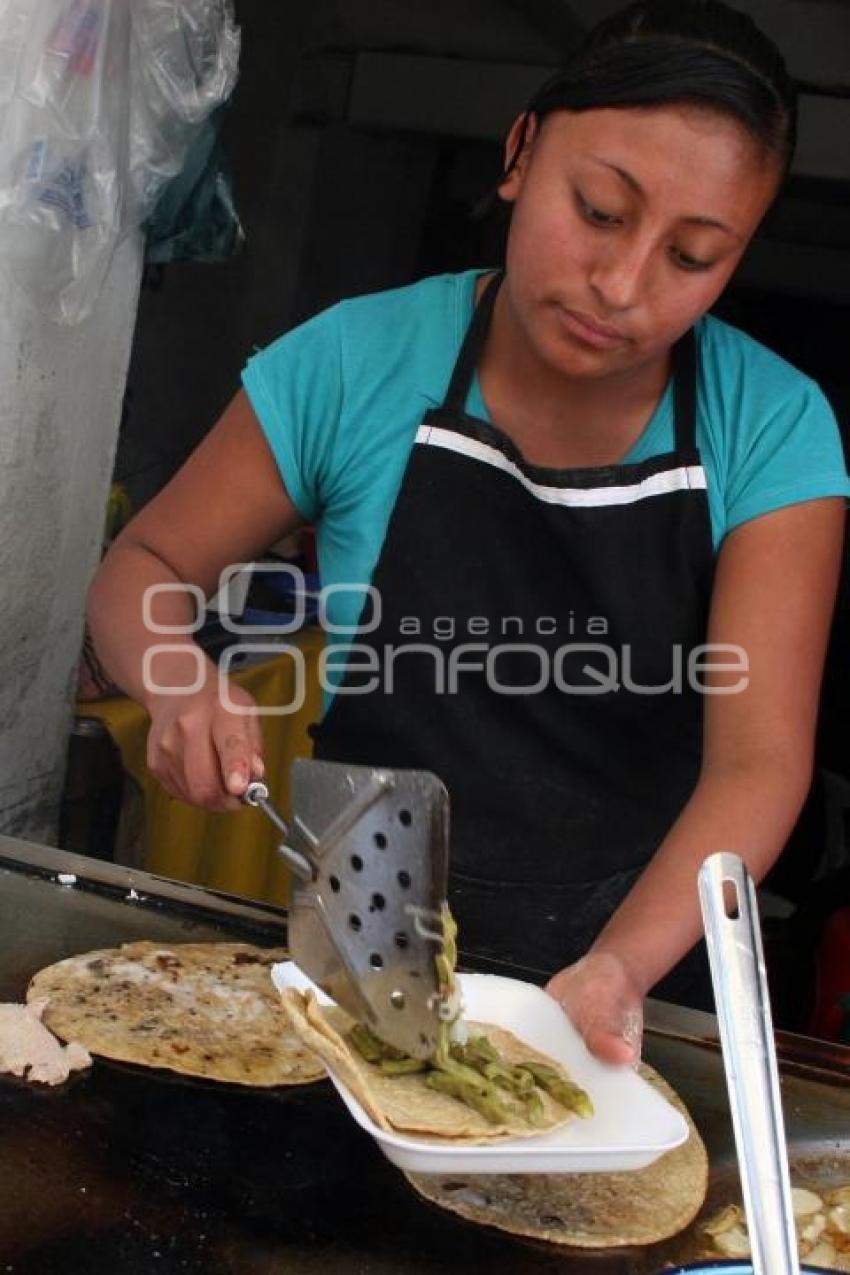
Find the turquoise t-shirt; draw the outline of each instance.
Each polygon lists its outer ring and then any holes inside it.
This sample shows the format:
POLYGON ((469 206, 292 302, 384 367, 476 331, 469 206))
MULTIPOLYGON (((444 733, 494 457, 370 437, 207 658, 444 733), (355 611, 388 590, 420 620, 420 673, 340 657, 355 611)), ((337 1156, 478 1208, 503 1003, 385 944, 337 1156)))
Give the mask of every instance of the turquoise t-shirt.
MULTIPOLYGON (((322 586, 356 586, 327 595, 327 616, 332 625, 355 627, 365 599, 361 586, 371 580, 415 435, 425 411, 441 403, 474 306, 477 271, 431 277, 410 286, 343 301, 281 337, 250 360, 243 373, 244 386, 274 454, 289 495, 306 520, 315 521, 322 586)), ((706 475, 714 546, 717 550, 728 532, 754 517, 812 498, 850 495, 850 489, 835 415, 816 383, 743 332, 708 315, 697 323, 700 358, 697 441, 706 475)), ((674 449, 672 383, 624 463, 641 461, 674 449)), ((466 406, 473 415, 489 420, 476 377, 466 406)))

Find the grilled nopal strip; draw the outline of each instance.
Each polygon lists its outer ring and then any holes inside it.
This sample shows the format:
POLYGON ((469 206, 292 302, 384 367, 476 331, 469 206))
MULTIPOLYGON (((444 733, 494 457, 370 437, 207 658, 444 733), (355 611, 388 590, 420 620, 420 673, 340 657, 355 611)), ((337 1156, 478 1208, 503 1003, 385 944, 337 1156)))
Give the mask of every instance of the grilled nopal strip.
MULTIPOLYGON (((504 1061, 485 1034, 472 1037, 463 1043, 451 1040, 452 1022, 446 1021, 439 1026, 436 1051, 430 1061, 414 1059, 382 1041, 366 1026, 358 1023, 349 1034, 351 1042, 364 1058, 386 1075, 428 1072, 425 1083, 430 1087, 458 1099, 481 1114, 491 1124, 506 1124, 512 1115, 520 1115, 534 1128, 545 1125, 545 1111, 539 1090, 544 1090, 564 1108, 586 1118, 593 1114, 592 1104, 586 1092, 568 1080, 554 1067, 532 1060, 513 1066, 504 1061)), ((442 999, 449 1002, 456 999, 455 978, 457 925, 446 906, 443 911, 443 950, 435 956, 442 999)))
POLYGON ((377 1066, 383 1074, 410 1074, 427 1070, 429 1064, 424 1060, 414 1058, 380 1040, 366 1024, 358 1023, 351 1029, 350 1040, 367 1062, 377 1066))
POLYGON ((575 1111, 581 1118, 587 1118, 593 1115, 593 1106, 587 1093, 577 1085, 567 1080, 553 1067, 531 1060, 523 1065, 531 1074, 536 1084, 547 1091, 555 1100, 568 1109, 575 1111))
POLYGON ((386 1075, 396 1075, 427 1072, 425 1082, 430 1087, 459 1099, 477 1111, 493 1124, 505 1124, 513 1113, 520 1115, 533 1127, 542 1127, 544 1112, 539 1090, 544 1089, 561 1106, 583 1118, 593 1115, 592 1104, 586 1092, 562 1076, 556 1068, 530 1060, 514 1066, 502 1060, 486 1035, 473 1036, 466 1044, 448 1041, 448 1031, 439 1033, 446 1038, 445 1047, 439 1045, 430 1061, 411 1058, 378 1040, 368 1029, 359 1024, 349 1034, 350 1041, 362 1056, 386 1075))
POLYGON ((480 1113, 491 1124, 502 1124, 507 1122, 509 1112, 500 1101, 497 1092, 483 1087, 478 1087, 462 1077, 449 1071, 433 1070, 429 1074, 426 1083, 432 1088, 456 1098, 480 1113))

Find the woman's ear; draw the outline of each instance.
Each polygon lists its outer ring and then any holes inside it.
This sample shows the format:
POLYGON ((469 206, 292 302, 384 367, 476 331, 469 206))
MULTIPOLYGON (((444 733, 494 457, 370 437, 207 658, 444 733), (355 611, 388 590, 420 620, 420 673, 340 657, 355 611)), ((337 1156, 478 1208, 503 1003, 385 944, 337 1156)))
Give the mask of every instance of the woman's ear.
POLYGON ((505 168, 504 175, 497 188, 499 196, 507 202, 513 202, 521 190, 531 153, 534 140, 539 130, 539 119, 534 113, 526 112, 515 119, 507 136, 505 146, 505 168))

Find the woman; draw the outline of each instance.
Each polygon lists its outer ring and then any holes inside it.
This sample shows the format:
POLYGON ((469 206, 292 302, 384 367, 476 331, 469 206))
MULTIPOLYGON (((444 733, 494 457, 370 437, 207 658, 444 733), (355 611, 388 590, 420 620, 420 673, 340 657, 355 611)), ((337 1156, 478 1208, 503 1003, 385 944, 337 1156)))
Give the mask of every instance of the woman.
MULTIPOLYGON (((707 316, 779 188, 794 150, 795 98, 779 55, 748 19, 713 0, 645 0, 604 22, 512 126, 499 195, 513 206, 504 273, 470 272, 340 304, 287 335, 250 361, 238 396, 186 466, 116 542, 91 591, 90 625, 106 669, 152 713, 148 763, 173 795, 228 810, 263 763, 257 719, 232 714, 220 703, 212 664, 192 695, 149 692, 142 674, 144 654, 155 640, 142 622, 141 595, 150 584, 193 582, 209 596, 224 565, 253 558, 298 523, 315 519, 325 586, 373 583, 348 669, 315 738, 318 757, 432 769, 446 781, 452 801, 452 900, 466 948, 555 972, 548 985, 599 1055, 618 1062, 637 1056, 642 1000, 692 948, 701 930, 694 877, 705 855, 721 848, 739 851, 759 878, 778 856, 808 790, 818 690, 836 584, 847 482, 834 419, 817 386, 745 335, 707 316)), ((158 685, 187 688, 196 676, 191 638, 184 635, 156 666, 158 685)), ((363 591, 335 590, 328 616, 338 628, 356 628, 363 591)), ((179 590, 160 600, 159 621, 189 625, 193 607, 179 590)), ((687 961, 661 989, 680 1001, 695 998, 687 961)))

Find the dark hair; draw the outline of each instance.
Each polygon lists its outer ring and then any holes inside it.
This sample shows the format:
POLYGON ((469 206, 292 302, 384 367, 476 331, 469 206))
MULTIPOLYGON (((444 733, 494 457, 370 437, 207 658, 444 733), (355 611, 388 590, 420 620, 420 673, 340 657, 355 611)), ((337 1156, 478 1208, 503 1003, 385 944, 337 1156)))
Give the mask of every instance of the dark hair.
MULTIPOLYGON (((601 108, 655 106, 667 103, 701 104, 736 118, 788 172, 796 141, 796 91, 779 50, 748 16, 717 0, 638 0, 596 26, 562 68, 535 93, 526 110, 541 116, 555 109, 579 111, 601 108)), ((523 136, 508 169, 512 168, 524 141, 523 136)))

